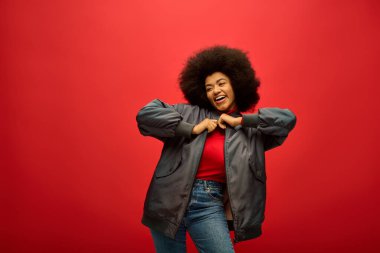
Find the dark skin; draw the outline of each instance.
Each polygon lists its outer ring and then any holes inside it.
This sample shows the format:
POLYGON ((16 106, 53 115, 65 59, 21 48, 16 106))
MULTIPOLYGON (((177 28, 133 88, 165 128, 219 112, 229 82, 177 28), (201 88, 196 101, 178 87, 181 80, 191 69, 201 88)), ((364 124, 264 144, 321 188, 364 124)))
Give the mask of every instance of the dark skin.
MULTIPOLYGON (((208 100, 209 100, 212 106, 220 112, 227 112, 236 106, 234 92, 228 76, 227 76, 220 72, 215 72, 205 78, 205 86, 208 100)), ((225 113, 222 113, 218 120, 211 119, 207 118, 198 124, 193 127, 192 134, 199 134, 206 130, 210 132, 214 131, 218 125, 221 129, 225 129, 227 124, 233 127, 241 125, 242 117, 236 117, 236 118, 225 113)))

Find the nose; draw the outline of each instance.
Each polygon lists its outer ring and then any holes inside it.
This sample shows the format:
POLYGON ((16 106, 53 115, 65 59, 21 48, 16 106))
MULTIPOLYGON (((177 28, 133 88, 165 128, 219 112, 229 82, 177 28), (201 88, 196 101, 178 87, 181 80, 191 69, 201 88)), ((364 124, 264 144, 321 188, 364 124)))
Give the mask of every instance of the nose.
POLYGON ((213 94, 218 94, 220 91, 220 89, 218 85, 217 84, 214 88, 213 92, 215 93, 213 94))

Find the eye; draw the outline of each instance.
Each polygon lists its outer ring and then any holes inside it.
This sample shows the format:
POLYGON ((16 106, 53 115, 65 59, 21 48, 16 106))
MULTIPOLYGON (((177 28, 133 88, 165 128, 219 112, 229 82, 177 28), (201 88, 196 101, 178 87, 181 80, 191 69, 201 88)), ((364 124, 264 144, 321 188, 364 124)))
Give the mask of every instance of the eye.
POLYGON ((223 82, 219 83, 219 86, 223 86, 225 83, 226 82, 223 82))
POLYGON ((206 92, 208 92, 212 90, 212 88, 208 87, 210 88, 206 88, 206 92))

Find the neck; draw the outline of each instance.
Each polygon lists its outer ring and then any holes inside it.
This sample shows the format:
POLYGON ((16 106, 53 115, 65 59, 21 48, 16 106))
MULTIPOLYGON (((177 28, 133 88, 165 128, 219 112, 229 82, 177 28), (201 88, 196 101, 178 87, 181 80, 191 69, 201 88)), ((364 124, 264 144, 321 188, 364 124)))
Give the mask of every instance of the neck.
POLYGON ((231 109, 226 112, 228 114, 230 114, 236 111, 237 111, 237 107, 235 104, 231 109))
POLYGON ((233 113, 237 111, 237 107, 235 104, 232 108, 226 111, 221 111, 217 110, 217 111, 219 114, 223 114, 224 113, 229 114, 233 113))

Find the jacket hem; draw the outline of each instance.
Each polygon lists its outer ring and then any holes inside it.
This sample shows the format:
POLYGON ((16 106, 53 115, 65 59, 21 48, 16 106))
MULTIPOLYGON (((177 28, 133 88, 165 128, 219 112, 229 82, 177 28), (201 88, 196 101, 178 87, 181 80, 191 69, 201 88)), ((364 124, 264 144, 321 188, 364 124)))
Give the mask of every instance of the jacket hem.
POLYGON ((262 235, 262 226, 260 225, 258 225, 250 229, 248 230, 250 231, 242 231, 239 233, 235 232, 234 244, 235 243, 236 243, 252 239, 254 239, 262 235))
POLYGON ((176 225, 170 221, 166 220, 164 220, 154 217, 147 215, 149 214, 144 213, 142 218, 141 220, 142 224, 154 230, 156 230, 164 234, 172 239, 175 239, 175 233, 176 225))
POLYGON ((227 220, 227 223, 229 231, 234 231, 234 227, 233 220, 227 220))

